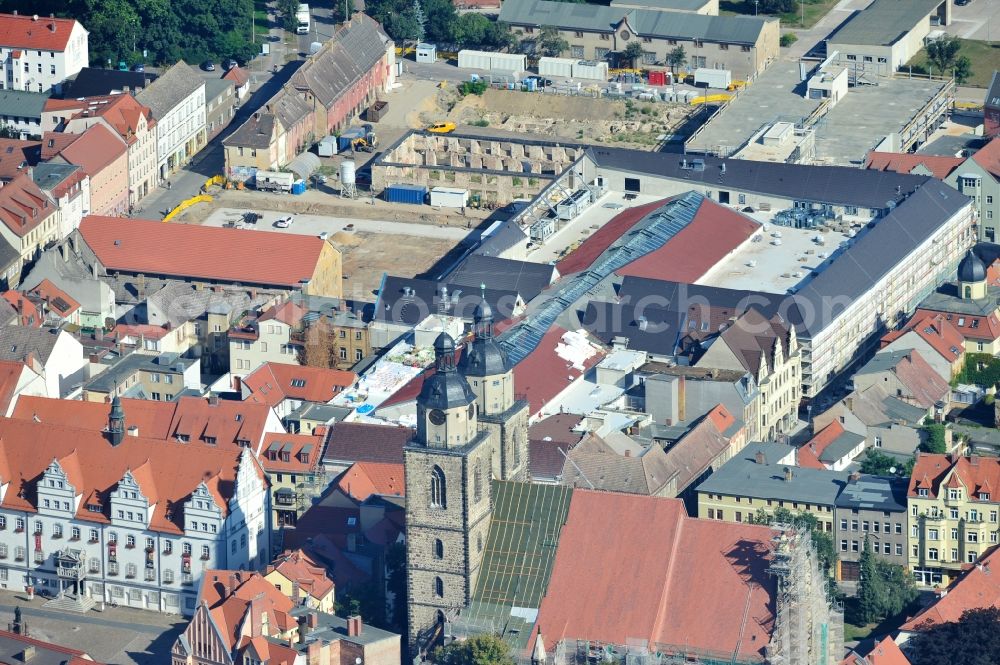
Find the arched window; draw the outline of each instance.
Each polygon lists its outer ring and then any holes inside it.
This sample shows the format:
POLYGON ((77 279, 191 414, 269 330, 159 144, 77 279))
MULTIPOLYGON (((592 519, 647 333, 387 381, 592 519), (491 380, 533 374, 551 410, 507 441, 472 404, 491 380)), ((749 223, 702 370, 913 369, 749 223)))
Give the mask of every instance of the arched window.
POLYGON ((444 473, 441 468, 435 465, 432 469, 431 474, 431 479, 430 498, 432 507, 444 509, 447 508, 446 487, 446 481, 444 473))
POLYGON ((444 594, 444 582, 440 577, 436 577, 434 583, 434 587, 435 595, 439 598, 443 598, 444 594))
POLYGON ((965 299, 971 299, 971 287, 969 286, 965 286, 964 289, 964 294, 965 299))
POLYGON ((482 495, 482 465, 481 460, 477 460, 474 467, 473 478, 473 488, 474 502, 478 503, 481 499, 482 495))
POLYGON ((442 559, 444 555, 444 545, 442 539, 435 539, 434 548, 434 555, 436 559, 442 559))

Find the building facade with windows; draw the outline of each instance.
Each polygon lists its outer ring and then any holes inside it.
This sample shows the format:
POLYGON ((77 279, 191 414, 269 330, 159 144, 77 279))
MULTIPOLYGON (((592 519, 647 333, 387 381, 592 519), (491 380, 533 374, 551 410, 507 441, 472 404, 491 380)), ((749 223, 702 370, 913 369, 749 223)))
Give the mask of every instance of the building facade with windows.
POLYGON ((849 585, 858 582, 860 573, 860 559, 866 538, 874 554, 884 561, 905 567, 908 562, 907 547, 908 543, 906 503, 907 481, 903 478, 886 477, 852 474, 836 501, 834 539, 838 555, 837 579, 849 585))
POLYGON ((988 457, 929 454, 918 453, 907 493, 909 532, 908 564, 919 586, 945 587, 971 564, 976 563, 983 552, 1000 543, 1000 497, 996 489, 1000 482, 1000 459, 988 457))
POLYGON ((606 61, 623 52, 630 43, 639 42, 643 48, 643 56, 637 67, 669 68, 669 55, 674 49, 683 48, 687 57, 687 69, 704 68, 731 70, 733 78, 743 79, 752 78, 759 74, 779 55, 779 21, 773 17, 715 16, 684 12, 665 11, 651 8, 589 7, 586 11, 549 0, 504 0, 498 20, 508 24, 519 39, 531 39, 539 34, 543 27, 554 26, 569 45, 567 56, 583 60, 606 61))
POLYGON ((33 15, 20 15, 16 13, 0 15, 0 89, 23 90, 35 92, 47 92, 54 88, 59 88, 62 82, 76 74, 89 63, 88 33, 77 20, 33 15))
POLYGON ((0 502, 0 578, 8 588, 23 590, 30 586, 62 592, 85 610, 100 601, 161 612, 192 614, 204 569, 223 567, 254 568, 270 560, 269 498, 264 471, 250 450, 235 446, 143 438, 129 431, 125 411, 115 399, 104 432, 25 420, 4 420, 0 425, 4 445, 1 472, 6 489, 0 502))
POLYGON ((184 62, 180 61, 167 70, 155 81, 136 95, 137 101, 151 109, 153 116, 156 121, 157 161, 158 176, 162 179, 168 177, 189 161, 206 144, 206 85, 204 79, 184 62))
POLYGON ((269 433, 265 435, 261 456, 261 463, 268 476, 270 484, 273 529, 294 528, 300 516, 310 508, 326 487, 327 476, 321 462, 328 431, 322 428, 313 434, 297 434, 269 433))
POLYGON ((945 178, 944 182, 971 198, 978 213, 978 240, 988 242, 996 242, 1000 236, 997 231, 1000 221, 1000 137, 994 137, 978 151, 968 158, 945 178))

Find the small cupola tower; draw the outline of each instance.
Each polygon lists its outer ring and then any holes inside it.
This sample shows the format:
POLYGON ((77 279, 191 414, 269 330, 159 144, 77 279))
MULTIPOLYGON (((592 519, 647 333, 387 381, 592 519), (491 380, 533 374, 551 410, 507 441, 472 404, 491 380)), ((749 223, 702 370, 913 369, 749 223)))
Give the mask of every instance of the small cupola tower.
POLYGON ((112 401, 109 415, 108 426, 108 431, 112 445, 116 446, 120 444, 124 438, 125 434, 125 416, 120 397, 116 394, 112 401))
POLYGON ((474 339, 468 346, 460 361, 459 369, 468 380, 479 404, 481 414, 491 416, 504 413, 512 407, 514 400, 512 368, 506 354, 494 337, 492 310, 484 296, 474 311, 474 339))
POLYGON ((987 296, 987 271, 984 262, 970 249, 959 264, 958 269, 959 292, 962 299, 967 300, 977 300, 987 296))
POLYGON ((478 430, 475 396, 464 376, 457 371, 455 364, 455 343, 451 336, 443 331, 435 341, 435 373, 425 380, 417 399, 417 440, 428 447, 449 448, 463 447, 474 439, 478 430))

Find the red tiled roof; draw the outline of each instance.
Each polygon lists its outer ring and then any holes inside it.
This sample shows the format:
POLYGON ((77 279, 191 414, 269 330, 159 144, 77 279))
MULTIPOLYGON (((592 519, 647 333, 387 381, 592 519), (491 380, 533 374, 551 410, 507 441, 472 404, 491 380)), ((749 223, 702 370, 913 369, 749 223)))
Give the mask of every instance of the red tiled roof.
POLYGON ((944 179, 964 162, 966 158, 943 156, 939 156, 910 153, 896 153, 871 151, 868 156, 865 166, 866 169, 904 173, 912 173, 917 166, 922 165, 936 178, 940 180, 944 179))
POLYGON ((315 434, 293 434, 269 432, 265 434, 261 450, 261 463, 267 472, 285 472, 302 473, 312 471, 318 468, 323 452, 323 447, 326 434, 326 428, 318 428, 315 434), (308 453, 308 460, 303 462, 300 458, 300 453, 308 453), (288 461, 282 460, 283 452, 288 452, 288 461))
POLYGON ((4 293, 2 297, 12 306, 17 313, 19 325, 40 328, 42 324, 41 316, 35 304, 23 294, 17 291, 10 290, 4 293))
POLYGON ((951 585, 946 594, 901 626, 901 630, 913 632, 923 631, 940 624, 958 622, 966 610, 995 607, 1000 609, 1000 548, 996 548, 979 559, 979 565, 971 568, 951 585))
MULTIPOLYGON (((135 425, 143 438, 174 440, 178 434, 188 436, 191 442, 198 442, 207 430, 212 429, 217 438, 214 447, 240 447, 239 440, 248 441, 250 446, 257 447, 263 438, 270 409, 264 405, 221 399, 214 405, 205 399, 197 397, 182 397, 178 401, 168 402, 122 398, 126 428, 135 425)), ((25 396, 20 398, 11 417, 24 420, 38 420, 44 423, 61 423, 79 429, 100 432, 106 427, 111 406, 107 403, 25 396)))
POLYGON ((706 417, 711 420, 718 432, 724 433, 736 423, 736 417, 721 403, 708 412, 706 417))
POLYGON ((84 240, 107 270, 114 271, 272 285, 297 288, 312 277, 326 242, 317 237, 298 234, 276 234, 264 231, 243 230, 90 215, 83 220, 79 229, 84 240))
POLYGON ((893 369, 894 373, 900 382, 911 391, 913 400, 921 407, 929 409, 939 401, 946 398, 950 391, 950 387, 947 381, 931 367, 918 351, 910 350, 896 364, 893 369))
POLYGON ((320 565, 301 549, 287 551, 275 558, 268 570, 271 571, 271 567, 292 582, 297 582, 301 588, 315 598, 320 600, 326 597, 334 588, 334 582, 327 576, 325 568, 320 565))
POLYGON ((222 76, 223 79, 233 81, 236 87, 241 87, 249 81, 249 74, 244 70, 238 66, 233 67, 222 76))
POLYGON ((25 172, 16 177, 0 189, 0 219, 16 236, 23 237, 56 212, 56 208, 49 199, 25 172))
POLYGON ((118 133, 121 138, 130 144, 136 140, 136 134, 140 119, 145 116, 148 130, 156 125, 151 110, 137 101, 132 95, 126 94, 113 95, 90 97, 79 100, 74 100, 77 106, 68 107, 78 109, 72 118, 101 117, 118 133))
POLYGON ((72 31, 77 22, 71 19, 40 17, 36 21, 33 15, 0 14, 0 46, 15 47, 37 50, 65 51, 72 31))
POLYGON ((635 260, 615 272, 619 275, 640 277, 693 284, 760 229, 760 224, 740 213, 706 198, 702 202, 692 221, 660 248, 635 260))
POLYGON ((0 180, 9 180, 20 174, 26 165, 31 166, 37 165, 41 158, 41 142, 35 141, 28 141, 2 138, 0 142, 0 180))
POLYGON ((403 464, 366 462, 356 462, 343 472, 336 482, 337 488, 346 495, 359 502, 367 500, 371 495, 390 496, 405 496, 404 469, 403 464))
POLYGON ((252 606, 256 612, 267 614, 267 624, 272 632, 289 628, 295 620, 289 616, 295 604, 272 584, 266 581, 260 573, 254 572, 219 570, 204 570, 199 599, 206 604, 213 621, 231 652, 250 631, 249 625, 260 625, 264 622, 252 622, 248 614, 252 606))
POLYGON ((51 159, 80 138, 83 134, 76 134, 56 132, 45 132, 43 135, 41 156, 43 161, 47 161, 51 159))
POLYGON ((1000 136, 992 140, 978 151, 972 155, 972 159, 985 170, 992 174, 995 178, 1000 179, 1000 136))
POLYGON ((80 308, 80 304, 74 299, 46 278, 28 292, 43 299, 51 310, 63 318, 67 317, 75 311, 80 308))
POLYGON ((565 276, 587 269, 603 252, 648 214, 663 206, 669 199, 663 200, 631 208, 621 213, 596 232, 591 235, 579 246, 556 265, 559 275, 565 276))
POLYGON ((25 364, 18 361, 0 360, 0 415, 6 414, 14 397, 21 376, 25 368, 25 364))
MULTIPOLYGON (((12 485, 1 503, 7 509, 32 512, 36 511, 34 486, 53 460, 58 460, 82 499, 76 510, 76 520, 107 522, 106 513, 87 510, 88 503, 108 507, 107 491, 118 483, 128 471, 132 472, 153 509, 150 519, 150 530, 181 534, 181 510, 168 516, 168 506, 183 504, 203 481, 224 514, 228 513, 240 458, 244 451, 233 447, 187 444, 127 435, 119 445, 112 446, 104 433, 30 420, 0 418, 0 438, 4 443, 0 456, 0 476, 12 485)), ((263 472, 254 460, 254 467, 263 479, 263 472)))
MULTIPOLYGON (((978 493, 985 488, 1000 486, 1000 458, 974 456, 970 457, 935 454, 918 453, 911 477, 908 493, 908 497, 917 497, 917 487, 926 488, 930 497, 936 497, 942 483, 954 479, 960 480, 968 493, 970 502, 979 502, 978 493)), ((995 497, 990 498, 995 501, 995 497)))
POLYGON ((122 138, 103 124, 95 124, 82 133, 77 140, 61 150, 60 154, 67 162, 80 166, 93 178, 118 159, 127 154, 128 146, 122 138))
POLYGON ((881 340, 883 347, 898 339, 909 332, 916 334, 950 363, 957 361, 964 353, 964 338, 961 332, 942 314, 919 310, 902 329, 888 333, 881 340))
POLYGON ((276 320, 291 326, 295 326, 300 323, 309 310, 290 300, 287 300, 279 304, 273 306, 261 314, 258 320, 263 321, 276 320))
POLYGON ((887 636, 873 647, 869 654, 863 658, 853 653, 843 660, 840 665, 912 665, 902 652, 891 636, 887 636))
POLYGON ((605 357, 606 352, 602 350, 585 360, 582 368, 574 367, 558 355, 556 348, 561 342, 566 330, 554 325, 548 331, 533 351, 514 367, 514 381, 518 392, 524 394, 530 405, 530 413, 537 413, 550 401, 558 395, 574 381, 578 379, 605 357))
POLYGON ((827 470, 826 466, 821 462, 820 457, 827 447, 844 434, 845 430, 838 420, 834 420, 818 432, 804 445, 796 450, 796 462, 799 467, 827 470))
POLYGON ((688 518, 681 500, 579 490, 573 492, 567 519, 560 536, 551 577, 539 610, 536 626, 549 648, 564 640, 578 639, 624 645, 629 638, 719 652, 731 656, 762 656, 774 626, 775 582, 766 572, 774 532, 768 527, 688 518), (618 543, 616 547, 605 547, 608 542, 618 543))
POLYGON ((67 659, 58 659, 68 665, 78 665, 84 663, 91 665, 102 665, 93 660, 89 655, 82 651, 57 644, 29 637, 21 633, 16 633, 4 630, 0 630, 0 639, 6 642, 18 642, 26 646, 31 646, 35 647, 37 652, 44 652, 48 651, 67 655, 71 657, 67 659))
POLYGON ((357 376, 354 372, 297 365, 268 362, 263 364, 241 380, 251 392, 246 401, 268 404, 272 407, 276 406, 286 399, 291 399, 312 402, 327 403, 336 395, 356 382, 357 376))
POLYGON ((950 312, 939 312, 918 307, 913 317, 929 314, 944 314, 945 318, 965 339, 989 341, 1000 339, 1000 318, 994 313, 987 316, 964 314, 957 314, 950 312))

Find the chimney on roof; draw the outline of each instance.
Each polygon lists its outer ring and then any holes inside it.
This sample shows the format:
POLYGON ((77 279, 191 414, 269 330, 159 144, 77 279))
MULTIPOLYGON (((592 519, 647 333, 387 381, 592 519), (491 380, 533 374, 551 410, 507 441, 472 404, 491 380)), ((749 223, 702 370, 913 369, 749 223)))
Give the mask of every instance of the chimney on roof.
POLYGON ((219 399, 217 394, 213 394, 209 396, 208 400, 208 404, 213 407, 218 406, 219 400, 219 399))
POLYGON ((21 652, 17 654, 17 659, 25 663, 30 662, 34 658, 35 654, 35 645, 27 645, 21 652))
POLYGON ((624 453, 624 457, 631 457, 631 451, 629 450, 625 450, 624 453))
POLYGON ((852 482, 857 482, 860 480, 861 476, 860 472, 856 471, 853 471, 849 476, 849 480, 852 482))
POLYGON ((793 478, 793 470, 789 467, 784 467, 783 472, 785 481, 790 482, 793 478))
POLYGON ((347 618, 347 635, 350 637, 355 637, 360 635, 362 631, 362 620, 360 615, 353 615, 348 617, 347 618))
POLYGON ((310 611, 307 617, 307 624, 309 627, 314 629, 318 627, 318 613, 315 611, 310 611))
POLYGON ((132 425, 128 427, 127 432, 129 436, 135 437, 139 437, 139 427, 136 425, 132 425))
POLYGON ((53 21, 49 23, 49 28, 51 32, 55 33, 57 28, 57 24, 53 21))
POLYGON ((766 457, 762 451, 758 451, 755 455, 755 463, 762 465, 766 463, 766 457))

